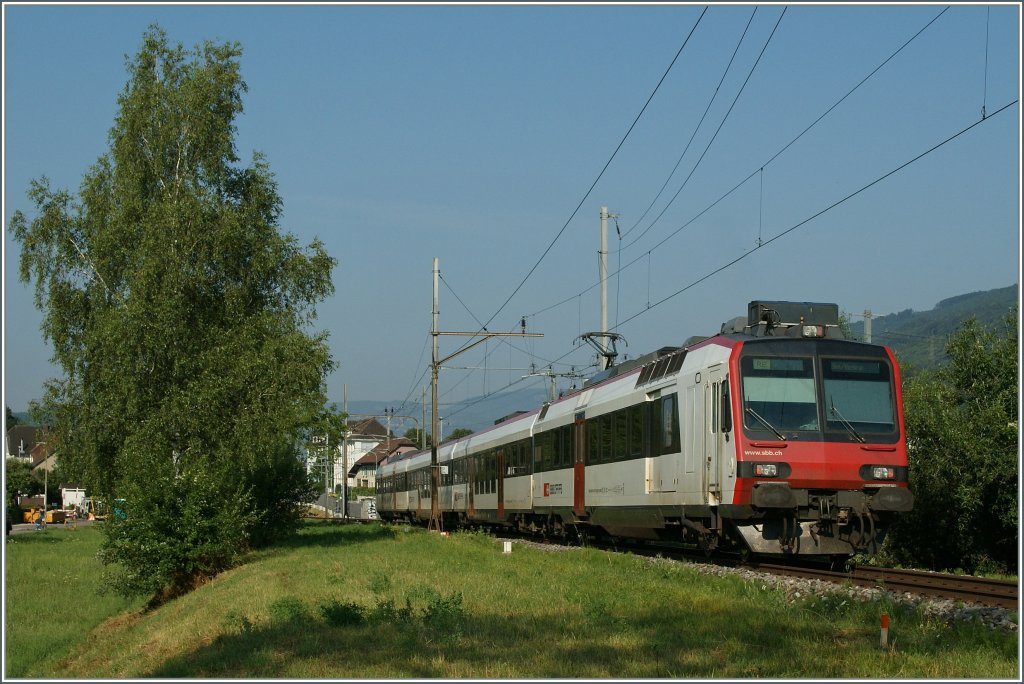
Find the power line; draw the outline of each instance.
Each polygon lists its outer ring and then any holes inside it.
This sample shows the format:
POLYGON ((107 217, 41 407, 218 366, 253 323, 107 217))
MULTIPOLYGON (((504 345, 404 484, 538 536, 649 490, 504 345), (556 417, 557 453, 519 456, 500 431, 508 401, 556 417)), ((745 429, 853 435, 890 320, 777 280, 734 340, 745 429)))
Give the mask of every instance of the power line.
POLYGON ((771 32, 747 76, 711 138, 705 148, 682 184, 651 224, 641 232, 642 233, 622 249, 627 249, 637 242, 658 222, 684 189, 704 158, 728 119, 735 106, 746 87, 784 16, 787 8, 784 8, 771 32))
MULTIPOLYGON (((979 124, 1015 105, 1019 101, 1015 100, 1000 108, 992 114, 972 124, 906 162, 886 173, 804 220, 794 225, 726 264, 710 272, 681 289, 653 304, 648 303, 647 307, 615 326, 616 329, 634 320, 651 309, 662 304, 732 266, 762 248, 812 221, 938 149, 974 128, 979 124)), ((697 215, 653 248, 661 245, 734 192, 747 182, 765 166, 773 161, 848 97, 945 13, 947 7, 910 38, 863 79, 764 164, 697 215)), ((458 413, 507 390, 522 382, 522 378, 480 398, 476 401, 463 407, 458 413)), ((535 316, 577 298, 597 286, 596 284, 572 296, 530 315, 535 316)), ((550 363, 555 365, 580 348, 573 348, 550 363)), ((618 271, 615 275, 639 260, 640 256, 618 271)), ((502 305, 502 309, 510 301, 511 297, 502 305)), ((501 312, 501 308, 492 318, 501 312)))
POLYGON ((814 214, 789 228, 726 264, 714 270, 683 288, 640 311, 624 321, 619 325, 624 325, 650 310, 682 293, 716 274, 721 272, 775 241, 801 227, 905 168, 938 149, 984 122, 990 119, 1016 104, 1019 100, 1014 100, 994 112, 985 119, 981 119, 949 137, 920 154, 814 214))
POLYGON ((645 218, 662 194, 681 163, 694 139, 706 118, 708 113, 718 94, 722 84, 729 72, 741 45, 757 12, 757 7, 755 7, 735 47, 728 63, 702 115, 675 165, 656 195, 652 200, 650 204, 632 226, 620 236, 619 251, 621 252, 621 240, 630 234, 645 218))
POLYGON ((485 328, 499 315, 532 275, 553 247, 569 225, 604 174, 631 133, 681 54, 709 7, 705 6, 698 19, 661 77, 651 94, 618 144, 606 163, 569 217, 541 255, 514 290, 482 327, 485 328))
MULTIPOLYGON (((946 7, 935 16, 841 97, 821 114, 802 131, 746 177, 665 238, 608 277, 616 277, 623 271, 638 262, 644 254, 648 255, 701 217, 735 192, 774 161, 827 116, 930 27, 950 8, 946 7)), ((560 306, 594 289, 600 283, 596 283, 579 292, 529 315, 535 316, 560 306)))

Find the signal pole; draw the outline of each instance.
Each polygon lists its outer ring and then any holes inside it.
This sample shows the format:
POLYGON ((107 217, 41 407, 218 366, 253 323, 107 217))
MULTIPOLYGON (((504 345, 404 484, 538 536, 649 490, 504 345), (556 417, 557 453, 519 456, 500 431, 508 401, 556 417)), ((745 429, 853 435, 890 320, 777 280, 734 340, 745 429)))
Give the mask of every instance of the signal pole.
POLYGON ((440 466, 438 460, 438 450, 440 439, 438 404, 438 378, 441 365, 493 337, 543 337, 541 333, 494 333, 483 330, 476 332, 442 332, 438 330, 439 312, 438 300, 439 280, 438 257, 433 258, 433 271, 432 346, 431 378, 432 412, 431 482, 431 515, 427 531, 442 531, 438 497, 440 482, 440 466), (439 358, 439 342, 438 337, 443 335, 448 336, 464 336, 479 339, 466 345, 444 358, 439 358))

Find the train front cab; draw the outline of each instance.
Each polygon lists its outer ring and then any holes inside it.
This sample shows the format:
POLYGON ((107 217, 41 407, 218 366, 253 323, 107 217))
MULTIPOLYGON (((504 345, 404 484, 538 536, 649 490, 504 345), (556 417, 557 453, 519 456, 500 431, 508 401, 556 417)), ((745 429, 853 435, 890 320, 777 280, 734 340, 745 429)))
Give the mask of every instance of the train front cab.
POLYGON ((907 464, 899 370, 891 351, 880 346, 834 339, 804 339, 783 337, 748 340, 734 347, 729 364, 731 407, 735 422, 736 479, 732 505, 722 506, 722 517, 731 517, 747 548, 758 554, 846 555, 876 551, 894 514, 910 510, 914 499, 907 487, 907 464))

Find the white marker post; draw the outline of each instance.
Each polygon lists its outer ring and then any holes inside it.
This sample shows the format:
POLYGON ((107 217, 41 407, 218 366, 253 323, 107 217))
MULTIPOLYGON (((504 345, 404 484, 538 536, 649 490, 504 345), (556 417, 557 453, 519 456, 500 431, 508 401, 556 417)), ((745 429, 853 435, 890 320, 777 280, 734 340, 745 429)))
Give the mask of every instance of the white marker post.
POLYGON ((883 613, 881 616, 881 623, 880 646, 882 648, 886 648, 888 640, 889 618, 888 613, 883 613))

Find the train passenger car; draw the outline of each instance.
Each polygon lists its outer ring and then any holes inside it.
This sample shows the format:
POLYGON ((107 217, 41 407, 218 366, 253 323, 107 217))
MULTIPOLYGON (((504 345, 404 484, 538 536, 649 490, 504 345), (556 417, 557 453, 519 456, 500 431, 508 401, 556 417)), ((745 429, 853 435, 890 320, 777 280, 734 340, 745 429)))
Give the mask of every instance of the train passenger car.
POLYGON ((538 410, 501 419, 495 426, 466 437, 465 466, 456 461, 468 474, 466 491, 467 505, 465 512, 465 520, 503 525, 521 525, 532 513, 533 506, 532 495, 533 426, 538 410))
MULTIPOLYGON (((907 465, 899 369, 889 348, 841 339, 837 305, 781 302, 750 302, 747 318, 727 322, 717 336, 690 339, 684 347, 669 347, 605 371, 576 392, 439 450, 439 460, 450 464, 442 478, 441 509, 447 523, 471 521, 510 525, 555 534, 598 532, 621 537, 691 541, 711 550, 722 544, 762 554, 841 556, 876 548, 894 514, 911 509, 914 500, 907 487, 907 465)), ((424 455, 414 455, 403 474, 400 460, 381 469, 387 481, 378 509, 400 511, 403 486, 410 510, 423 518, 422 494, 415 488, 429 485, 429 453, 424 451, 428 475, 416 480, 424 455)))
POLYGON ((416 504, 417 490, 414 477, 410 475, 409 467, 414 457, 424 452, 406 452, 391 455, 378 466, 376 501, 378 514, 383 520, 392 521, 403 519, 412 520, 416 504))

